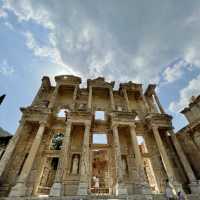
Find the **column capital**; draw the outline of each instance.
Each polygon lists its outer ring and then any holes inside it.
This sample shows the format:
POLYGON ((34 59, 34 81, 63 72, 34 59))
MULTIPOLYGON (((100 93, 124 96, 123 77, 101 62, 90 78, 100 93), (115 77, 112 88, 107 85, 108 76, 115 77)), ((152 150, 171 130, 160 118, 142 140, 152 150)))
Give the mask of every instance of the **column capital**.
POLYGON ((135 129, 136 128, 136 124, 135 123, 131 123, 129 124, 130 128, 134 128, 135 129))
POLYGON ((156 124, 151 124, 151 127, 154 129, 158 129, 160 127, 156 124))
POLYGON ((47 121, 39 121, 40 126, 48 126, 48 125, 47 121))
POLYGON ((87 126, 91 126, 91 121, 84 121, 84 125, 87 126))
POLYGON ((72 123, 72 121, 70 120, 68 120, 65 122, 66 126, 73 124, 72 123))
POLYGON ((120 125, 116 122, 114 122, 111 124, 111 128, 116 128, 120 125))

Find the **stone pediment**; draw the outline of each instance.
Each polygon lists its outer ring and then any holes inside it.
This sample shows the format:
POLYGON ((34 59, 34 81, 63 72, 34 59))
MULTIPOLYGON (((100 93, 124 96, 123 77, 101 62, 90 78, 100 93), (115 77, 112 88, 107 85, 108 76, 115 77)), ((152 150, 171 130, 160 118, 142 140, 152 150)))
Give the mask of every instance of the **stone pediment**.
POLYGON ((95 79, 88 79, 87 84, 88 89, 90 87, 88 86, 97 87, 103 87, 108 88, 112 87, 113 89, 115 82, 114 81, 110 82, 106 82, 104 78, 103 77, 99 77, 95 79))
POLYGON ((139 91, 139 93, 142 89, 142 84, 132 83, 134 82, 130 81, 126 83, 121 83, 119 89, 120 87, 120 91, 123 87, 124 88, 128 91, 139 91))
POLYGON ((81 78, 76 76, 70 75, 59 75, 61 76, 56 76, 55 79, 56 83, 60 85, 79 85, 81 82, 81 78))

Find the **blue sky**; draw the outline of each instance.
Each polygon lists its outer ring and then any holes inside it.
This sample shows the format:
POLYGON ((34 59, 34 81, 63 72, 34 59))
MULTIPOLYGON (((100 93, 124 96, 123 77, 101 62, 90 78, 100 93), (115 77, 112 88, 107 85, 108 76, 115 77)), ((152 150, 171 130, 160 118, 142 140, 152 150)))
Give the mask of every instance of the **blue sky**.
POLYGON ((171 0, 165 1, 155 0, 151 1, 139 0, 128 0, 124 1, 116 0, 47 0, 0 0, 0 93, 8 95, 0 108, 0 126, 14 134, 20 118, 19 108, 30 104, 41 83, 41 76, 46 75, 50 76, 52 81, 54 76, 60 74, 72 74, 84 77, 84 81, 88 78, 93 78, 99 76, 105 76, 108 81, 117 79, 116 83, 131 81, 144 84, 144 88, 150 83, 156 83, 158 95, 166 111, 174 117, 174 125, 177 131, 187 123, 182 115, 178 113, 188 102, 191 96, 200 94, 200 89, 199 85, 200 77, 200 1, 190 0, 175 1, 171 0))

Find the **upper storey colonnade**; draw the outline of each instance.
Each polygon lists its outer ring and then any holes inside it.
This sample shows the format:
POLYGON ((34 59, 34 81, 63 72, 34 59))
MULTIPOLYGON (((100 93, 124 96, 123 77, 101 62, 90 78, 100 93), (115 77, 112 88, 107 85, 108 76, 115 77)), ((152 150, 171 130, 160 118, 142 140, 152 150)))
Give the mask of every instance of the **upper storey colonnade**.
POLYGON ((47 107, 51 109, 67 108, 72 111, 79 110, 95 111, 96 110, 105 110, 110 112, 115 111, 121 111, 128 112, 139 111, 140 115, 145 115, 148 113, 157 113, 166 114, 160 102, 155 90, 156 86, 155 84, 149 84, 145 92, 143 92, 143 88, 141 84, 134 83, 130 81, 126 83, 121 83, 118 90, 114 89, 115 83, 114 81, 108 83, 104 78, 100 77, 93 79, 88 79, 86 88, 80 86, 82 82, 81 78, 76 76, 70 75, 62 75, 60 76, 56 76, 55 79, 56 84, 54 87, 51 83, 49 77, 43 77, 41 86, 38 93, 33 101, 32 106, 42 104, 47 107))

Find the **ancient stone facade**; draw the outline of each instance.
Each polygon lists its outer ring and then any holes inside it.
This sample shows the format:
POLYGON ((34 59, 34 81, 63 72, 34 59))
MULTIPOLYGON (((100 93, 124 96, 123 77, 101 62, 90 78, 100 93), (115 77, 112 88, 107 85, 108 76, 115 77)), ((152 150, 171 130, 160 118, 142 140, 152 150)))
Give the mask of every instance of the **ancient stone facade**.
POLYGON ((103 77, 87 81, 87 88, 80 88, 81 81, 79 77, 69 75, 55 76, 56 86, 52 86, 48 77, 43 77, 41 86, 31 105, 25 108, 21 108, 22 114, 18 129, 9 144, 0 162, 0 195, 12 199, 27 197, 47 196, 51 198, 58 199, 72 196, 87 197, 103 195, 136 199, 152 199, 165 191, 166 180, 168 178, 175 193, 183 189, 187 193, 200 193, 198 182, 199 175, 188 160, 187 152, 182 148, 173 131, 172 122, 172 117, 166 114, 155 91, 155 85, 149 85, 144 94, 142 85, 131 82, 119 84, 119 89, 114 89, 114 82, 106 82, 103 77))
POLYGON ((5 153, 5 151, 10 139, 12 138, 12 135, 5 132, 4 132, 3 128, 2 131, 0 127, 0 161, 1 159, 2 158, 4 153, 5 153))
POLYGON ((187 119, 189 123, 188 125, 183 128, 177 133, 177 137, 179 140, 183 150, 190 164, 195 176, 197 179, 197 181, 190 184, 194 184, 194 186, 190 188, 194 190, 199 190, 198 184, 197 184, 200 179, 200 96, 197 97, 193 97, 191 98, 191 102, 188 107, 184 108, 180 113, 184 114, 187 119))

